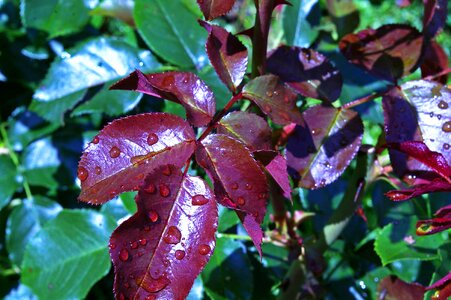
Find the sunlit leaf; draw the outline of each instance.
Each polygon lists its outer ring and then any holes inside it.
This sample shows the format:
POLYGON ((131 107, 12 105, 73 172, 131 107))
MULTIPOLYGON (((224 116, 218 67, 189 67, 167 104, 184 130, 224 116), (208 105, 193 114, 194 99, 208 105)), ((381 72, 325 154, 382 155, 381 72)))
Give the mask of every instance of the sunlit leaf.
POLYGON ((383 299, 388 300, 423 300, 423 296, 425 291, 425 287, 417 283, 407 283, 403 281, 395 276, 386 277, 379 283, 378 288, 379 295, 383 295, 383 299))
POLYGON ((293 90, 281 81, 277 76, 271 75, 264 75, 255 78, 245 85, 242 92, 244 97, 256 103, 264 113, 268 115, 275 123, 283 125, 293 123, 302 124, 302 119, 300 111, 296 106, 296 99, 297 97, 293 90))
POLYGON ((269 55, 267 65, 268 71, 280 77, 285 82, 303 96, 329 101, 335 101, 340 95, 342 87, 342 77, 340 73, 328 60, 324 55, 311 49, 296 47, 281 46, 269 55))
POLYGON ((225 14, 231 10, 235 2, 235 0, 197 0, 197 2, 202 11, 203 15, 204 15, 205 19, 210 20, 214 19, 220 16, 225 14))
POLYGON ((110 240, 110 254, 115 267, 115 280, 114 289, 117 299, 139 299, 150 298, 172 299, 183 299, 187 296, 196 277, 207 263, 215 248, 215 235, 218 216, 216 204, 213 193, 205 182, 197 177, 183 176, 180 170, 169 164, 152 172, 146 179, 136 199, 138 207, 138 212, 120 225, 113 233, 110 240))
POLYGON ((92 9, 91 14, 95 15, 99 15, 117 18, 130 25, 130 26, 134 26, 135 24, 133 17, 134 0, 103 0, 93 11, 92 9))
POLYGON ((195 137, 192 129, 187 122, 176 116, 163 113, 150 113, 132 116, 116 120, 105 127, 93 140, 85 150, 79 164, 78 177, 81 181, 82 190, 79 199, 86 202, 97 204, 103 203, 124 191, 137 190, 147 174, 157 167, 170 163, 181 167, 194 151, 195 137))
POLYGON ((110 89, 129 90, 137 91, 157 97, 167 99, 183 105, 187 112, 187 118, 194 126, 202 126, 208 124, 211 120, 215 112, 215 98, 209 87, 193 73, 187 72, 170 72, 150 74, 144 74, 137 69, 127 77, 114 84, 110 89))
POLYGON ((313 41, 317 38, 319 31, 318 26, 320 22, 321 12, 319 2, 318 0, 300 0, 298 1, 291 1, 292 6, 286 6, 283 12, 282 18, 283 24, 284 34, 288 45, 304 47, 309 47, 313 41))
POLYGON ((363 125, 359 116, 355 111, 322 106, 315 106, 304 112, 303 115, 306 125, 296 127, 294 133, 289 137, 286 154, 289 172, 292 177, 298 180, 301 187, 313 189, 322 187, 332 182, 341 175, 354 157, 360 146, 363 133, 363 125))

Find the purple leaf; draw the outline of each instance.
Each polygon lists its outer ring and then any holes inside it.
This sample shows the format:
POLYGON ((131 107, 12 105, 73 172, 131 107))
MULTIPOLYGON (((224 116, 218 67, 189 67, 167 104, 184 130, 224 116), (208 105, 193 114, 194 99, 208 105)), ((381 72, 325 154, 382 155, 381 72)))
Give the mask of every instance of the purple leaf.
POLYGON ((287 163, 286 159, 275 151, 262 150, 264 151, 255 151, 253 154, 255 159, 262 163, 266 170, 272 177, 282 190, 283 196, 291 201, 291 188, 287 168, 287 163))
POLYGON ((335 101, 340 96, 343 82, 341 74, 328 60, 324 55, 311 49, 301 48, 297 47, 281 46, 271 53, 268 59, 267 65, 268 71, 280 77, 285 82, 303 96, 329 101, 335 101))
MULTIPOLYGON (((210 177, 213 180, 215 193, 218 202, 227 207, 245 213, 246 217, 239 213, 246 221, 249 226, 244 228, 254 231, 262 222, 266 212, 266 201, 268 194, 268 186, 264 172, 259 165, 254 159, 248 149, 240 142, 228 136, 220 134, 214 134, 206 137, 198 146, 196 150, 196 160, 201 167, 205 168, 210 177), (253 218, 254 222, 246 219, 253 218)), ((261 242, 253 240, 259 250, 261 242)), ((259 234, 247 231, 251 237, 259 234)))
POLYGON ((356 154, 360 146, 363 133, 363 125, 359 116, 355 111, 322 106, 315 106, 302 113, 307 126, 297 126, 288 141, 286 154, 288 165, 289 173, 295 180, 299 180, 299 186, 305 188, 314 189, 322 187, 332 182, 340 176, 344 171, 356 154))
POLYGON ((262 257, 262 248, 261 246, 263 238, 263 232, 260 226, 260 222, 257 221, 255 217, 250 214, 240 211, 236 211, 237 214, 242 224, 249 236, 252 240, 260 256, 261 259, 262 257))
POLYGON ((379 299, 392 300, 423 300, 425 289, 425 287, 417 283, 406 283, 393 275, 384 278, 379 284, 377 290, 380 295, 385 295, 382 297, 379 299))
POLYGON ((389 81, 394 82, 400 78, 413 72, 421 55, 423 40, 421 33, 414 28, 407 25, 397 24, 385 25, 377 29, 366 29, 354 34, 349 34, 342 38, 339 45, 341 51, 349 61, 367 70, 371 73, 389 81))
POLYGON ((400 190, 396 190, 390 191, 385 194, 388 197, 393 201, 403 201, 408 200, 412 198, 420 196, 427 193, 438 192, 451 192, 451 184, 442 178, 438 178, 426 183, 416 185, 409 189, 400 190))
POLYGON ((207 263, 215 247, 215 234, 217 226, 218 213, 213 193, 205 182, 198 177, 183 176, 179 169, 167 165, 156 170, 147 177, 136 198, 138 210, 132 217, 122 223, 113 233, 110 239, 110 253, 115 269, 115 278, 114 289, 117 299, 182 299, 186 298, 196 277, 207 263))
POLYGON ((221 134, 226 134, 239 140, 245 144, 251 151, 260 150, 267 150, 271 148, 271 129, 265 120, 257 115, 256 114, 238 111, 236 111, 228 114, 218 122, 217 132, 221 134))
POLYGON ((424 7, 423 28, 423 33, 426 38, 430 39, 434 37, 445 26, 448 13, 448 0, 424 0, 424 4, 425 8, 424 7))
POLYGON ((127 77, 114 84, 110 89, 127 90, 133 90, 161 98, 167 99, 183 105, 187 112, 187 118, 189 122, 195 126, 203 126, 209 123, 214 115, 216 102, 213 93, 207 85, 194 74, 189 72, 169 72, 149 74, 144 74, 137 70, 127 77))
POLYGON ((163 113, 147 113, 128 117, 116 120, 105 127, 93 140, 85 150, 79 163, 78 177, 81 181, 81 192, 79 200, 94 204, 101 204, 123 192, 138 189, 147 174, 156 168, 164 164, 170 163, 181 167, 195 150, 195 136, 193 130, 187 122, 176 116, 163 113))
MULTIPOLYGON (((449 165, 451 161, 450 141, 451 127, 451 93, 448 88, 438 83, 421 80, 408 82, 399 87, 394 88, 384 95, 383 100, 384 118, 386 138, 387 143, 400 143, 408 141, 417 141, 424 142, 431 151, 442 153, 449 165)), ((430 171, 428 167, 416 160, 396 150, 389 150, 390 157, 394 170, 397 175, 401 177, 419 172, 430 171)))
POLYGON ((265 76, 260 76, 253 79, 244 86, 242 93, 244 97, 256 103, 261 109, 267 115, 276 123, 282 125, 293 123, 301 124, 303 123, 301 114, 296 106, 296 94, 276 76, 272 75, 263 75, 265 76))
POLYGON ((209 34, 206 44, 206 49, 211 63, 222 82, 233 92, 235 92, 237 88, 242 81, 247 69, 248 56, 247 49, 236 37, 224 29, 218 26, 208 24, 207 22, 199 21, 199 22, 209 33, 209 34))
MULTIPOLYGON (((434 41, 429 41, 425 46, 425 50, 423 58, 423 61, 421 65, 421 69, 422 79, 429 76, 433 76, 447 69, 448 67, 448 58, 446 53, 442 47, 438 43, 434 41)), ((447 75, 445 74, 432 80, 439 82, 443 84, 447 84, 447 75)))
POLYGON ((225 14, 231 10, 235 2, 235 0, 197 0, 197 2, 206 20, 211 20, 216 18, 225 14))

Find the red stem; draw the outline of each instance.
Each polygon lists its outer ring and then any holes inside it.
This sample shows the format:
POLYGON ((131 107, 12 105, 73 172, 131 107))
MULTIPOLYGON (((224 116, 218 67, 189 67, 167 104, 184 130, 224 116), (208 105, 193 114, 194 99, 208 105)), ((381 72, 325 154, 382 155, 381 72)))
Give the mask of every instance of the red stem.
POLYGON ((255 23, 253 32, 252 45, 253 48, 252 53, 252 78, 256 77, 265 73, 266 65, 266 61, 268 38, 270 24, 271 20, 271 16, 274 8, 274 0, 254 0, 257 12, 256 13, 255 23))
POLYGON ((431 80, 436 78, 447 74, 451 72, 451 68, 447 68, 436 74, 428 76, 422 79, 427 80, 431 80))
POLYGON ((363 97, 352 101, 343 105, 342 108, 344 109, 348 109, 373 100, 378 97, 382 96, 383 93, 376 93, 368 96, 363 97))

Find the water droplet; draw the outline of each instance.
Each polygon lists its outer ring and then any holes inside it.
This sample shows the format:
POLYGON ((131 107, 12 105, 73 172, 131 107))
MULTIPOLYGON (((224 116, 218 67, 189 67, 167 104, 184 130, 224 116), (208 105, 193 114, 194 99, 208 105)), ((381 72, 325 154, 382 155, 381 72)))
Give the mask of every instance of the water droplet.
POLYGON ((99 142, 99 137, 97 136, 95 136, 92 141, 93 144, 98 144, 99 142))
POLYGON ((181 234, 180 230, 176 227, 174 226, 170 226, 166 234, 163 239, 166 243, 171 244, 175 244, 179 243, 181 238, 181 234))
POLYGON ((145 246, 147 244, 147 240, 145 239, 140 239, 139 242, 141 246, 145 246))
POLYGON ((434 117, 434 113, 432 112, 429 113, 429 114, 431 118, 434 117))
POLYGON ((330 169, 332 167, 330 163, 327 161, 324 163, 324 166, 328 169, 330 169))
POLYGON ((448 103, 442 100, 441 100, 438 105, 439 108, 442 109, 447 109, 449 105, 448 104, 448 103))
POLYGON ((185 251, 181 250, 176 250, 175 252, 175 256, 177 260, 182 260, 185 256, 185 251))
POLYGON ((321 187, 325 186, 326 182, 327 181, 323 178, 324 179, 321 179, 320 183, 320 187, 321 187))
POLYGON ((111 190, 109 194, 110 194, 111 197, 115 197, 117 193, 117 191, 115 190, 111 190))
POLYGON ((198 249, 199 254, 203 255, 207 255, 211 250, 210 246, 205 244, 201 244, 198 249))
POLYGON ((152 223, 154 223, 158 221, 159 217, 158 213, 154 210, 150 210, 147 215, 149 219, 152 223))
POLYGON ((198 206, 203 205, 207 203, 208 203, 208 199, 205 196, 201 195, 196 195, 192 197, 192 205, 196 205, 198 206))
POLYGON ((442 117, 441 114, 438 114, 437 116, 438 120, 441 120, 442 117))
POLYGON ((149 295, 145 297, 145 300, 155 300, 156 298, 156 296, 154 295, 149 295))
POLYGON ((149 183, 149 184, 144 190, 146 193, 153 194, 156 192, 156 188, 154 184, 153 183, 149 183))
POLYGON ((150 133, 147 138, 147 144, 151 146, 157 143, 159 139, 157 135, 154 133, 150 133))
POLYGON ((169 279, 163 276, 159 277, 160 278, 155 279, 151 276, 143 276, 136 279, 136 284, 141 287, 145 290, 150 293, 155 293, 162 290, 163 289, 170 283, 169 279))
POLYGON ((266 193, 260 193, 258 196, 259 199, 265 199, 266 197, 266 193))
POLYGON ((445 143, 444 142, 443 147, 445 150, 449 150, 451 146, 447 143, 445 143))
POLYGON ((166 267, 169 267, 170 265, 170 261, 168 259, 164 259, 163 261, 163 265, 166 267))
POLYGON ((115 249, 116 248, 116 244, 112 243, 110 243, 109 246, 110 249, 115 249))
POLYGON ((447 121, 449 122, 444 123, 442 127, 442 129, 443 131, 449 133, 447 132, 451 132, 451 121, 447 121))
POLYGON ((79 167, 77 172, 77 176, 80 180, 81 181, 85 181, 88 177, 89 173, 86 168, 82 167, 79 167))
POLYGON ((237 183, 233 183, 231 186, 231 187, 233 190, 237 190, 239 186, 238 185, 237 183))
POLYGON ((167 165, 163 167, 162 174, 166 176, 170 176, 171 174, 172 173, 169 165, 167 165))
POLYGON ((268 97, 272 97, 273 95, 273 91, 269 90, 266 92, 266 94, 268 97))
POLYGON ((317 129, 312 129, 311 132, 312 135, 317 135, 322 131, 321 128, 315 128, 317 129))
POLYGON ((100 175, 102 171, 100 166, 96 166, 95 169, 95 173, 98 175, 100 175))
POLYGON ((137 180, 141 180, 144 179, 145 175, 142 173, 135 176, 136 181, 137 180))
POLYGON ((135 242, 130 242, 130 246, 133 250, 134 249, 138 248, 138 242, 134 241, 135 242))
POLYGON ((237 204, 241 206, 243 206, 245 203, 245 199, 242 197, 238 197, 237 200, 237 204))
POLYGON ((168 197, 170 194, 170 190, 168 186, 166 184, 162 183, 159 186, 159 192, 162 197, 168 197))
POLYGON ((245 189, 248 190, 252 190, 252 185, 248 183, 245 184, 245 189))
POLYGON ((117 158, 120 154, 121 153, 120 149, 115 146, 114 146, 110 149, 109 153, 111 158, 117 158))
POLYGON ((125 262, 126 261, 129 259, 129 254, 128 249, 127 251, 124 247, 124 249, 121 249, 119 255, 120 260, 125 262))
POLYGON ((175 80, 173 75, 167 75, 163 80, 162 84, 164 87, 168 87, 174 84, 175 80))

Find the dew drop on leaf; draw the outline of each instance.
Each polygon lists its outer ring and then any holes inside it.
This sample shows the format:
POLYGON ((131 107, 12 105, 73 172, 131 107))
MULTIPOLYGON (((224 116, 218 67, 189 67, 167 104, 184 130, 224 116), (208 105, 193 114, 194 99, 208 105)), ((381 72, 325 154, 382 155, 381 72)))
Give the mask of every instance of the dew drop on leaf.
POLYGON ((92 141, 93 144, 98 144, 99 142, 99 137, 97 136, 95 136, 92 141))
POLYGON ((110 243, 109 246, 110 249, 115 249, 116 248, 116 244, 112 243, 110 243))
POLYGON ((130 246, 133 250, 134 249, 138 248, 138 242, 136 241, 132 242, 131 241, 130 246))
POLYGON ((141 287, 145 290, 150 293, 155 293, 162 290, 163 289, 170 283, 169 279, 163 276, 159 277, 160 278, 155 279, 150 276, 143 276, 145 277, 137 278, 136 280, 136 284, 141 287))
POLYGON ((207 203, 208 203, 208 199, 202 195, 196 195, 192 197, 192 205, 199 205, 197 206, 203 205, 207 203))
POLYGON ((201 244, 203 245, 200 245, 198 250, 199 254, 203 255, 207 255, 211 250, 210 246, 205 244, 201 244))
POLYGON ((77 176, 80 180, 81 181, 85 181, 88 177, 89 174, 85 167, 79 167, 78 169, 77 176))
POLYGON ((251 190, 252 189, 252 185, 248 183, 245 184, 245 189, 247 190, 251 190))
POLYGON ((273 91, 269 90, 266 92, 266 94, 268 97, 272 97, 273 95, 273 91))
POLYGON ((120 154, 121 153, 120 149, 115 146, 114 146, 110 149, 109 153, 111 158, 117 158, 120 154))
POLYGON ((443 131, 449 133, 447 132, 451 132, 451 121, 447 121, 449 122, 444 123, 442 127, 442 129, 443 131))
POLYGON ((171 170, 169 166, 170 165, 165 165, 167 166, 163 167, 162 174, 166 176, 170 176, 171 174, 171 170))
POLYGON ((154 295, 149 295, 145 297, 145 300, 155 300, 156 298, 156 296, 154 295))
POLYGON ((238 205, 243 206, 245 203, 245 199, 242 197, 238 197, 237 202, 238 205))
POLYGON ((154 184, 152 183, 151 183, 143 190, 147 193, 152 194, 156 192, 156 188, 154 184))
POLYGON ((159 186, 159 192, 162 197, 168 197, 170 194, 170 190, 168 186, 166 184, 162 183, 159 186))
POLYGON ((239 186, 238 185, 237 183, 233 183, 231 186, 231 187, 233 190, 237 190, 239 186))
POLYGON ((148 217, 150 221, 154 223, 158 221, 159 217, 158 213, 154 210, 150 210, 148 213, 148 217))
POLYGON ((444 143, 443 146, 443 147, 445 150, 449 150, 450 149, 450 145, 448 143, 444 143))
POLYGON ((102 167, 96 166, 95 169, 95 173, 98 175, 100 175, 102 171, 101 168, 102 167))
POLYGON ((119 254, 119 256, 120 260, 125 262, 126 261, 129 259, 129 253, 127 249, 126 251, 125 247, 123 250, 122 248, 119 254))
POLYGON ((182 260, 185 256, 185 251, 183 250, 176 250, 175 252, 175 256, 177 260, 182 260))
POLYGON ((163 87, 168 87, 174 84, 175 80, 173 75, 169 75, 164 78, 162 83, 163 87))
POLYGON ((141 246, 145 246, 147 244, 147 240, 145 239, 140 239, 139 242, 141 246))
POLYGON ((442 100, 441 100, 438 105, 439 108, 442 109, 447 109, 448 107, 448 103, 442 100))
POLYGON ((147 138, 147 144, 151 146, 157 143, 159 139, 157 135, 154 133, 150 133, 147 138))
POLYGON ((180 242, 181 238, 181 234, 180 230, 176 227, 174 226, 170 226, 166 234, 163 239, 166 243, 171 244, 176 244, 180 242))

